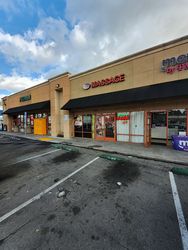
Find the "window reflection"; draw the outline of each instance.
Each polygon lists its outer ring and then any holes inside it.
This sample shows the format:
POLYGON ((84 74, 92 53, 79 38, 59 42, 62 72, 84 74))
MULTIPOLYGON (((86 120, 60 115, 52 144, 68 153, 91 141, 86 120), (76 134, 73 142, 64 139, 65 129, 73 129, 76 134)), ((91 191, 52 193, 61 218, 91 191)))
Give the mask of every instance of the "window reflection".
POLYGON ((186 135, 186 110, 184 109, 175 109, 168 112, 168 136, 170 139, 172 135, 186 135))

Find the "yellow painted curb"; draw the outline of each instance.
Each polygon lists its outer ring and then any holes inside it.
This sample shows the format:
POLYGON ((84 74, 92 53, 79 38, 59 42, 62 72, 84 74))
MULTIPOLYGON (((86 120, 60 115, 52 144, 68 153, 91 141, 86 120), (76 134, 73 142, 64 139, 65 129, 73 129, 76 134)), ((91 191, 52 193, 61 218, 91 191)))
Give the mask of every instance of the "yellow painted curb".
POLYGON ((39 140, 44 141, 51 141, 55 139, 51 138, 39 138, 39 140))

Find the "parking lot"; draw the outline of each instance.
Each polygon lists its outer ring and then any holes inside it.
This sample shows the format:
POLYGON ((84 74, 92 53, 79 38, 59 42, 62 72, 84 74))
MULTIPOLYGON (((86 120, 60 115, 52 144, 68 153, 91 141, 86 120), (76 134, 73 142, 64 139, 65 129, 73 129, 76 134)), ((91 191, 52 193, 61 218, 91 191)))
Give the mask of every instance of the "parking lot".
MULTIPOLYGON (((8 136, 0 135, 0 249, 82 249, 166 249, 164 250, 183 249, 180 231, 169 178, 169 170, 177 165, 125 156, 113 155, 109 156, 105 153, 89 149, 77 148, 70 146, 59 148, 49 143, 8 136)), ((174 175, 186 223, 188 223, 188 206, 187 185, 188 177, 174 175)))

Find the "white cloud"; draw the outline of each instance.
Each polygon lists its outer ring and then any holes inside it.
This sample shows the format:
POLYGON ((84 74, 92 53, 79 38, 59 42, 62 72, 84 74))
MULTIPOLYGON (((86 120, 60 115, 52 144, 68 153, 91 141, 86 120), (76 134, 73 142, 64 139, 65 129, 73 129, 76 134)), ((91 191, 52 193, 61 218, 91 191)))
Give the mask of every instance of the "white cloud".
POLYGON ((82 31, 80 25, 75 25, 75 26, 71 33, 72 38, 73 42, 74 43, 78 45, 85 45, 86 43, 86 36, 83 30, 82 31))
MULTIPOLYGON (((8 89, 16 91, 36 83, 43 79, 43 75, 49 77, 67 71, 74 73, 89 69, 115 59, 176 38, 182 36, 187 35, 188 25, 188 17, 187 13, 188 5, 188 0, 157 0, 159 1, 144 0, 140 1, 136 0, 108 0, 108 2, 99 0, 67 0, 66 21, 59 18, 45 17, 41 18, 39 23, 35 29, 30 29, 23 35, 18 34, 12 35, 0 29, 0 52, 17 73, 16 75, 7 76, 3 75, 5 79, 3 86, 0 80, 0 89, 4 86, 8 89), (24 79, 23 75, 32 75, 33 71, 42 75, 41 79, 33 79, 31 76, 24 79), (14 86, 10 83, 13 79, 14 86)), ((11 6, 15 2, 8 0, 0 3, 0 8, 8 9, 7 5, 11 6)), ((19 5, 23 1, 25 7, 32 2, 28 0, 15 0, 19 5)), ((31 6, 32 12, 34 11, 34 6, 31 6)), ((42 11, 40 8, 35 11, 42 11)))
POLYGON ((42 76, 39 78, 33 78, 19 75, 15 73, 10 76, 5 76, 7 75, 0 74, 0 89, 7 89, 11 92, 13 93, 30 87, 36 85, 45 81, 46 79, 42 76))
POLYGON ((55 58, 58 56, 54 54, 54 49, 56 46, 55 42, 51 41, 49 41, 43 44, 39 44, 37 40, 28 40, 23 37, 24 36, 18 35, 13 35, 7 34, 1 31, 0 34, 0 51, 5 57, 9 63, 12 63, 12 65, 17 65, 18 68, 27 71, 33 71, 37 72, 39 69, 39 72, 42 68, 54 63, 55 63, 55 58))

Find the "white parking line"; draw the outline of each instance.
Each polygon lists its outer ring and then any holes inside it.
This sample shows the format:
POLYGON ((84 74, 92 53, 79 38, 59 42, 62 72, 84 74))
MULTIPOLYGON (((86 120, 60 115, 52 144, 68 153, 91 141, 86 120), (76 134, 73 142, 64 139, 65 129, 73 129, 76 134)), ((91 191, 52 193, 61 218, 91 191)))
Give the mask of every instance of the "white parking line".
POLYGON ((96 161, 100 157, 97 157, 95 158, 81 167, 64 178, 60 180, 56 183, 43 191, 29 200, 20 205, 11 211, 1 217, 0 218, 0 223, 2 222, 14 214, 30 204, 36 200, 40 199, 43 196, 59 185, 64 182, 77 173, 91 164, 96 161))
POLYGON ((19 161, 13 163, 7 164, 10 165, 14 165, 18 163, 19 163, 33 159, 47 155, 61 150, 63 149, 55 149, 57 150, 53 150, 42 154, 33 156, 19 161))
POLYGON ((172 190, 173 198, 174 198, 174 202, 176 210, 178 221, 181 235, 183 247, 184 250, 188 250, 188 231, 187 229, 185 220, 184 215, 182 209, 181 203, 179 197, 177 187, 175 181, 174 176, 172 172, 169 172, 169 176, 172 190))

